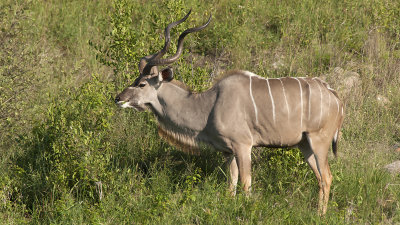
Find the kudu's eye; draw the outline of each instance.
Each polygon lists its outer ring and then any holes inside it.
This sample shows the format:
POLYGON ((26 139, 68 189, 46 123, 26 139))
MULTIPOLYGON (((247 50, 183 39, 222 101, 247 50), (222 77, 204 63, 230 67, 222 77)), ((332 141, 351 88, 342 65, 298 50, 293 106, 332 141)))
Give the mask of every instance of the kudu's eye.
POLYGON ((137 86, 142 87, 146 86, 146 83, 142 82, 144 83, 139 83, 139 85, 137 86))

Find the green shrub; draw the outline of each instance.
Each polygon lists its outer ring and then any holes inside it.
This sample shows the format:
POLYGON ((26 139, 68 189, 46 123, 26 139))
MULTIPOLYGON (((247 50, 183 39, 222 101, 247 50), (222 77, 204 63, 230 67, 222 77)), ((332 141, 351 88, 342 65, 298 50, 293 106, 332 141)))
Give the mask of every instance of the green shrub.
POLYGON ((47 202, 57 203, 69 193, 79 200, 93 202, 98 202, 101 197, 99 189, 95 182, 102 182, 104 188, 111 174, 108 168, 112 155, 108 137, 110 130, 110 121, 113 115, 110 105, 111 100, 108 95, 111 86, 102 82, 94 76, 93 79, 76 89, 66 90, 63 94, 54 97, 48 109, 45 121, 37 123, 34 127, 31 135, 21 140, 26 151, 16 161, 14 168, 16 177, 19 182, 16 187, 20 192, 23 202, 31 208, 35 204, 47 202), (67 97, 67 101, 61 101, 59 96, 67 97))

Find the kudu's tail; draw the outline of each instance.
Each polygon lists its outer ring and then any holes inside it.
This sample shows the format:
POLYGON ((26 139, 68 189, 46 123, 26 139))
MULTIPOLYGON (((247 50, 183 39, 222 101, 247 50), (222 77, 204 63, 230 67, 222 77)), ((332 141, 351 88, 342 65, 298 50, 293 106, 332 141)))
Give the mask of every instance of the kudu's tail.
POLYGON ((332 142, 332 149, 333 153, 335 156, 336 158, 337 156, 337 144, 338 140, 337 137, 335 137, 332 142))
POLYGON ((332 141, 332 149, 333 153, 335 156, 336 158, 337 156, 337 145, 339 137, 340 130, 342 126, 343 120, 343 118, 342 118, 335 134, 332 141))

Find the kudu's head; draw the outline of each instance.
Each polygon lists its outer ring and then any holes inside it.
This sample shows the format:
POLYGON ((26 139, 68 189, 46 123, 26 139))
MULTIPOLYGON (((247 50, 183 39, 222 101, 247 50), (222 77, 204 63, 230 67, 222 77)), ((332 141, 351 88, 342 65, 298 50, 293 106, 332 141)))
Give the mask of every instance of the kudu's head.
POLYGON ((205 24, 201 26, 185 30, 179 37, 176 53, 172 56, 164 59, 162 58, 168 50, 170 43, 170 29, 183 22, 187 19, 191 12, 191 9, 188 14, 180 20, 169 24, 165 29, 165 44, 162 50, 157 53, 143 57, 139 63, 139 77, 134 82, 134 83, 125 89, 115 98, 115 102, 120 106, 124 108, 133 108, 137 110, 142 111, 146 109, 156 101, 157 101, 157 92, 164 82, 170 82, 173 78, 173 73, 171 68, 167 68, 160 71, 158 70, 158 66, 171 64, 177 60, 181 55, 183 51, 183 42, 186 35, 190 33, 202 30, 211 22, 211 15, 205 24))

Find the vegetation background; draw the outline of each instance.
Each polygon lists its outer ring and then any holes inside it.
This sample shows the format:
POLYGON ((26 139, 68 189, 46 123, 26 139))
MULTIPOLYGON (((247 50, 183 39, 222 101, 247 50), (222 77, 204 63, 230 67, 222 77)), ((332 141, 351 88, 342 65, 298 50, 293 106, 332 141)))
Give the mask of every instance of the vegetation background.
MULTIPOLYGON (((186 224, 218 224, 222 222, 232 224, 313 224, 318 223, 341 224, 400 224, 400 175, 391 175, 383 169, 384 165, 399 159, 400 153, 394 150, 400 139, 400 4, 398 0, 328 0, 278 1, 222 0, 218 1, 92 0, 52 0, 44 1, 22 0, 1 0, 0 5, 0 218, 4 224, 131 224, 135 223, 186 224), (298 76, 324 77, 333 87, 338 89, 347 106, 338 157, 329 156, 334 179, 327 216, 320 218, 317 213, 317 199, 318 187, 314 176, 297 149, 283 150, 253 149, 253 195, 248 199, 241 193, 231 198, 228 193, 223 158, 219 153, 205 149, 201 157, 187 155, 166 144, 157 135, 155 118, 150 114, 118 109, 113 102, 114 96, 138 77, 137 64, 140 57, 156 52, 163 46, 163 27, 187 14, 189 9, 193 9, 191 17, 171 32, 174 41, 184 29, 202 24, 212 12, 213 20, 209 27, 186 38, 184 55, 173 65, 176 77, 198 91, 207 89, 215 76, 229 69, 242 69, 251 71, 265 77, 298 76), (343 84, 349 76, 354 78, 350 87, 343 84)), ((173 41, 169 55, 174 52, 177 43, 173 41)))

